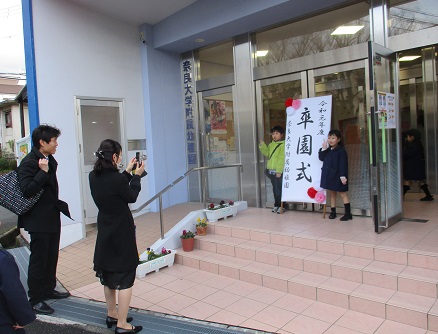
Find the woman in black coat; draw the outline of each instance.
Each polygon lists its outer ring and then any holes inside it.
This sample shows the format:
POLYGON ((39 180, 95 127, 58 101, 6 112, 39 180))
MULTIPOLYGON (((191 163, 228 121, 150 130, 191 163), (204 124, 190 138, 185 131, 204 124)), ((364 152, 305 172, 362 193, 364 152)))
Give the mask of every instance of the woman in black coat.
POLYGON ((144 164, 139 165, 135 170, 135 174, 131 175, 133 168, 137 163, 135 158, 131 159, 125 171, 120 174, 117 167, 121 161, 122 148, 119 143, 110 139, 105 139, 101 144, 96 154, 97 159, 89 178, 91 193, 94 201, 99 210, 97 220, 98 235, 96 241, 94 260, 94 269, 104 288, 104 293, 108 312, 106 320, 109 329, 116 323, 115 333, 138 333, 143 327, 128 324, 133 318, 127 318, 137 266, 139 262, 138 250, 136 245, 134 221, 128 204, 136 201, 141 188, 140 178, 144 171, 144 164), (118 293, 118 310, 116 303, 116 289, 118 293))
POLYGON ((423 190, 426 196, 420 199, 422 201, 432 201, 434 198, 429 191, 428 186, 425 182, 426 178, 424 149, 422 144, 420 132, 416 129, 411 129, 406 132, 403 145, 403 170, 404 186, 403 184, 404 196, 409 189, 411 181, 419 182, 421 184, 420 188, 423 190))
POLYGON ((318 155, 320 160, 323 162, 320 187, 329 191, 330 197, 331 211, 329 219, 336 219, 336 196, 338 192, 343 201, 345 209, 345 215, 339 219, 345 221, 352 219, 350 204, 347 193, 348 189, 347 179, 348 181, 348 158, 347 153, 341 141, 341 134, 339 130, 331 130, 328 135, 328 140, 323 142, 322 148, 319 151, 318 155))

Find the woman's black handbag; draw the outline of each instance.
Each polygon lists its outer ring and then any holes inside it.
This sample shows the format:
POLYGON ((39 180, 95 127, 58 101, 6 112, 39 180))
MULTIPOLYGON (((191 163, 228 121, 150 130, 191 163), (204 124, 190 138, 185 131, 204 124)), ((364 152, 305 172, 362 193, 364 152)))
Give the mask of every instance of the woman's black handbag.
POLYGON ((29 211, 35 204, 39 199, 43 193, 43 189, 34 195, 30 197, 25 197, 22 192, 19 186, 18 177, 17 171, 15 170, 5 174, 0 175, 0 205, 4 207, 14 213, 18 215, 22 215, 29 211))

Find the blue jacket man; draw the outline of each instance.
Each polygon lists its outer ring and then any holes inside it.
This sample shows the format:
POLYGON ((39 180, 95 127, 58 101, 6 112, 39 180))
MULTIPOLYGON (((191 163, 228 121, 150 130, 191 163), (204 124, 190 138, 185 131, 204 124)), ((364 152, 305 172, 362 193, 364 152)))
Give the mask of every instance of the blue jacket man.
POLYGON ((5 250, 0 248, 0 333, 5 334, 21 334, 26 332, 22 327, 34 321, 36 318, 35 314, 27 298, 26 293, 20 281, 19 270, 17 265, 12 255, 5 250))

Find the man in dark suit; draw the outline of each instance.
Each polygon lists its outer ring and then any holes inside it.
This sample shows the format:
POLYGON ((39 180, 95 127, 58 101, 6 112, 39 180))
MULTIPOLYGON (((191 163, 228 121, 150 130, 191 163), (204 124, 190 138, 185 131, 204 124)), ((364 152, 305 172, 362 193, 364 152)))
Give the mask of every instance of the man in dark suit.
POLYGON ((40 125, 32 132, 32 151, 24 157, 18 169, 18 177, 21 190, 25 196, 35 195, 40 189, 44 189, 41 197, 31 210, 25 214, 18 217, 18 227, 23 228, 30 233, 30 253, 28 273, 29 301, 36 313, 45 314, 52 314, 55 310, 44 301, 48 299, 57 299, 69 297, 69 293, 56 291, 56 271, 58 259, 61 226, 60 211, 67 207, 67 203, 60 201, 58 197, 58 185, 56 173, 57 169, 57 162, 53 156, 58 146, 57 139, 60 135, 60 129, 47 125, 40 125))
POLYGON ((25 333, 23 326, 27 325, 35 320, 35 314, 27 298, 26 293, 20 281, 19 270, 17 265, 12 255, 0 246, 0 333, 5 334, 16 334, 25 333))

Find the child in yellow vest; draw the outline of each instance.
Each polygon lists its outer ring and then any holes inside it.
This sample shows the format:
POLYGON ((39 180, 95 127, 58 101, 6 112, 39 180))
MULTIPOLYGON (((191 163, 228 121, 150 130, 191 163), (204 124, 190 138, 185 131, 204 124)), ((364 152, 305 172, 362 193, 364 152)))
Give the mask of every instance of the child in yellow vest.
POLYGON ((283 172, 285 161, 284 128, 278 125, 272 128, 270 132, 273 140, 269 145, 266 145, 264 141, 261 139, 259 144, 259 148, 261 152, 264 156, 269 157, 267 168, 265 172, 266 176, 270 179, 272 184, 274 197, 274 207, 272 210, 272 212, 280 214, 281 212, 280 208, 281 204, 282 186, 283 172))

